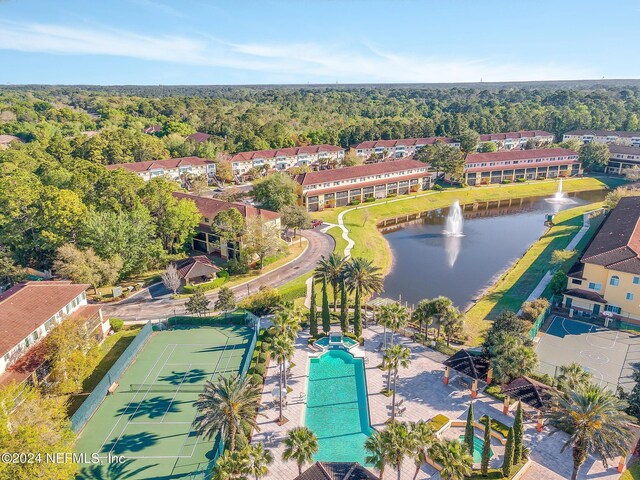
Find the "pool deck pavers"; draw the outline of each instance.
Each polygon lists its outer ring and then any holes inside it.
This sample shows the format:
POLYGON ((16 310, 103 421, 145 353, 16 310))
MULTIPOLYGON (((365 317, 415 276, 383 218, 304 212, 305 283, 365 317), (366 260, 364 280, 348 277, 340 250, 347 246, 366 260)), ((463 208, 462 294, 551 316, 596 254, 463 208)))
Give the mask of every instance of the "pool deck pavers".
MULTIPOLYGON (((462 384, 454 377, 448 386, 443 384, 444 368, 442 361, 447 357, 413 341, 396 334, 395 341, 411 348, 412 362, 408 369, 401 369, 398 381, 397 401, 403 400, 404 414, 397 420, 406 421, 429 420, 440 412, 453 420, 465 420, 468 406, 471 399, 469 390, 463 390, 462 384)), ((262 401, 258 423, 261 431, 253 436, 252 443, 262 443, 272 451, 275 460, 270 468, 269 479, 280 480, 293 480, 298 474, 297 465, 293 462, 282 461, 283 441, 289 429, 304 425, 304 415, 308 367, 308 353, 313 351, 307 344, 308 334, 304 331, 296 341, 296 348, 288 384, 292 388, 284 415, 288 421, 282 426, 277 425, 278 411, 273 402, 272 392, 278 386, 278 365, 271 363, 267 372, 262 401)), ((528 421, 525 426, 525 442, 532 451, 530 467, 522 478, 534 480, 554 480, 570 478, 572 468, 571 451, 560 452, 567 434, 556 432, 552 436, 550 427, 545 427, 542 433, 536 432, 534 421, 528 421)), ((372 426, 376 429, 384 429, 384 422, 389 418, 391 399, 381 394, 385 384, 385 373, 378 368, 382 360, 382 353, 375 350, 383 339, 382 327, 374 326, 364 330, 368 397, 372 426)), ((502 414, 502 402, 480 392, 474 404, 476 419, 485 414, 509 425, 513 423, 513 415, 507 416, 502 414)), ((596 479, 605 480, 618 478, 617 459, 611 461, 608 469, 604 469, 601 462, 589 458, 581 470, 580 479, 596 479)), ((403 464, 401 479, 414 479, 415 465, 408 457, 403 464)), ((423 466, 416 479, 440 479, 439 475, 433 467, 423 466)), ((495 440, 492 444, 495 454, 491 467, 497 467, 501 464, 502 446, 495 440)), ((444 437, 451 438, 460 434, 458 430, 444 431, 444 437)), ((396 478, 393 469, 387 468, 384 478, 396 478)))

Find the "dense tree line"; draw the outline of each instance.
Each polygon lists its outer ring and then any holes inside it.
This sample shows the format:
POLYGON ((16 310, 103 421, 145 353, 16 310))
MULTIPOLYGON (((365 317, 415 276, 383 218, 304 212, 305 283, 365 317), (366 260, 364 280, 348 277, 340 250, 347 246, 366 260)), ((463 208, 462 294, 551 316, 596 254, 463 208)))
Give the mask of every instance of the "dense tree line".
POLYGON ((337 144, 347 146, 366 140, 439 135, 459 135, 470 129, 482 134, 525 129, 544 129, 559 136, 566 131, 578 128, 637 130, 640 107, 640 86, 595 85, 590 88, 562 89, 546 87, 489 89, 477 88, 373 88, 369 87, 333 89, 321 88, 212 88, 205 90, 170 87, 136 90, 137 94, 124 89, 91 89, 72 87, 0 90, 0 133, 15 134, 27 140, 57 133, 68 137, 89 130, 107 130, 103 134, 74 142, 76 154, 91 149, 102 163, 139 160, 144 158, 179 153, 183 154, 206 148, 198 144, 184 145, 184 136, 199 131, 213 135, 207 153, 212 155, 219 151, 231 152, 319 143, 337 144), (141 133, 143 127, 155 124, 163 125, 156 138, 141 133), (105 144, 117 144, 114 151, 109 151, 105 144))

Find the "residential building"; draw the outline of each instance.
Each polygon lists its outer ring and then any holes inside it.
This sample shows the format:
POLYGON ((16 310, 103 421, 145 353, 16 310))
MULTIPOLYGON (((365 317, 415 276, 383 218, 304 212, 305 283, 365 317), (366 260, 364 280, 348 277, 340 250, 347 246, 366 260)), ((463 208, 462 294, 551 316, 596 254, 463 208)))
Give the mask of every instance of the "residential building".
POLYGON ((230 160, 234 175, 243 175, 253 168, 268 168, 273 170, 284 171, 295 166, 311 166, 315 164, 323 164, 340 163, 344 157, 345 150, 341 147, 330 145, 311 145, 313 146, 294 147, 278 149, 243 152, 239 152, 232 156, 230 160))
POLYGON ((188 136, 187 135, 186 140, 192 141, 195 143, 203 143, 208 141, 212 136, 212 135, 205 133, 197 132, 188 136))
POLYGON ((459 148, 460 144, 458 140, 446 137, 426 137, 424 138, 412 138, 389 140, 383 140, 365 141, 351 148, 351 152, 354 152, 358 156, 368 159, 373 155, 379 156, 381 158, 396 158, 398 159, 412 156, 416 151, 425 146, 440 142, 459 148))
POLYGON ((604 172, 611 174, 623 174, 625 170, 636 166, 640 166, 640 147, 636 147, 613 144, 609 144, 610 156, 604 172))
POLYGON ((23 357, 30 354, 31 350, 58 324, 67 317, 77 318, 85 321, 89 330, 101 339, 109 331, 109 323, 103 318, 100 305, 87 305, 86 291, 89 285, 83 284, 74 284, 68 281, 29 281, 16 285, 0 294, 0 384, 14 380, 20 382, 33 375, 44 359, 39 362, 22 362, 23 357), (30 364, 31 368, 18 370, 12 366, 22 363, 30 364))
POLYGON ((503 150, 524 149, 528 141, 531 140, 538 143, 537 147, 547 144, 553 143, 554 139, 554 135, 550 132, 533 130, 535 131, 522 131, 501 133, 485 134, 481 134, 479 137, 478 147, 483 144, 492 142, 497 145, 498 150, 503 150))
POLYGON ((572 139, 577 139, 585 143, 595 142, 612 144, 615 143, 620 145, 640 147, 640 132, 619 131, 601 130, 586 130, 585 129, 566 132, 563 136, 563 142, 572 139))
POLYGON ((489 153, 474 153, 466 155, 465 164, 464 182, 470 185, 479 185, 524 179, 528 180, 535 179, 575 176, 581 173, 581 167, 578 161, 578 152, 561 148, 551 148, 549 149, 519 150, 508 150, 489 153))
POLYGON ((216 169, 216 165, 214 161, 197 157, 184 157, 171 159, 115 164, 105 166, 109 170, 121 168, 136 174, 146 182, 155 177, 164 176, 172 180, 178 181, 184 185, 187 176, 205 176, 209 179, 215 178, 216 169))
POLYGON ((608 215, 590 242, 581 258, 569 271, 567 288, 563 296, 563 304, 572 314, 601 315, 617 318, 635 324, 640 324, 640 197, 624 197, 608 215))
POLYGON ((159 133, 161 132, 163 128, 162 125, 154 125, 144 128, 143 132, 149 134, 154 134, 159 133))
POLYGON ((428 165, 412 159, 404 159, 395 161, 371 164, 307 173, 298 175, 296 179, 301 186, 300 198, 304 206, 310 211, 316 211, 337 206, 344 206, 356 201, 364 201, 370 198, 382 198, 394 195, 405 194, 431 188, 434 175, 428 171, 428 165))
POLYGON ((213 198, 178 192, 174 192, 173 196, 178 199, 185 199, 192 200, 196 205, 202 217, 195 236, 192 241, 192 249, 209 254, 219 254, 223 259, 234 258, 239 254, 242 247, 242 239, 238 238, 234 241, 222 242, 219 236, 212 228, 213 221, 218 213, 234 208, 242 215, 245 220, 249 218, 260 217, 264 223, 265 228, 276 227, 279 234, 281 227, 280 214, 239 202, 227 202, 213 198))
POLYGON ((13 135, 6 135, 2 134, 4 135, 0 135, 0 150, 4 149, 9 148, 12 142, 23 143, 21 139, 13 135))

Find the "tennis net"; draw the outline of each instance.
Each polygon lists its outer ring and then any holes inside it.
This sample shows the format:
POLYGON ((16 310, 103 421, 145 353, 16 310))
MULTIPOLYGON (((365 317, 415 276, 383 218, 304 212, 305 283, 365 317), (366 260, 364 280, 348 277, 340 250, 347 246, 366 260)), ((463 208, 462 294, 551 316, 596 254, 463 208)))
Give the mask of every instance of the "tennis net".
POLYGON ((130 384, 130 388, 128 393, 135 392, 168 392, 191 393, 202 393, 204 390, 204 385, 192 385, 186 384, 178 385, 156 384, 130 384))

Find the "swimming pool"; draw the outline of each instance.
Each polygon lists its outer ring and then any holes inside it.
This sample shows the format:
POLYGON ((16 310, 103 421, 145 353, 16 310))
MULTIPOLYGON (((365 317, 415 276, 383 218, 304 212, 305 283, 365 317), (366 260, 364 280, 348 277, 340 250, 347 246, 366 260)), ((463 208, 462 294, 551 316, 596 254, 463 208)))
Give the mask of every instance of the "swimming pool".
POLYGON ((319 451, 313 458, 317 461, 348 462, 358 462, 363 465, 365 456, 364 443, 371 433, 363 359, 354 357, 343 349, 334 349, 328 351, 319 357, 310 359, 307 400, 305 423, 318 437, 319 451))
MULTIPOLYGON (((482 451, 484 443, 484 439, 474 435, 474 446, 473 459, 474 463, 480 463, 482 459, 482 451)), ((459 438, 460 443, 464 443, 465 436, 461 435, 459 438)), ((493 450, 490 447, 490 458, 492 458, 494 454, 493 450)))
POLYGON ((360 344, 357 341, 351 338, 337 334, 331 334, 330 336, 319 338, 314 344, 326 349, 328 347, 340 347, 347 348, 348 350, 360 344))

